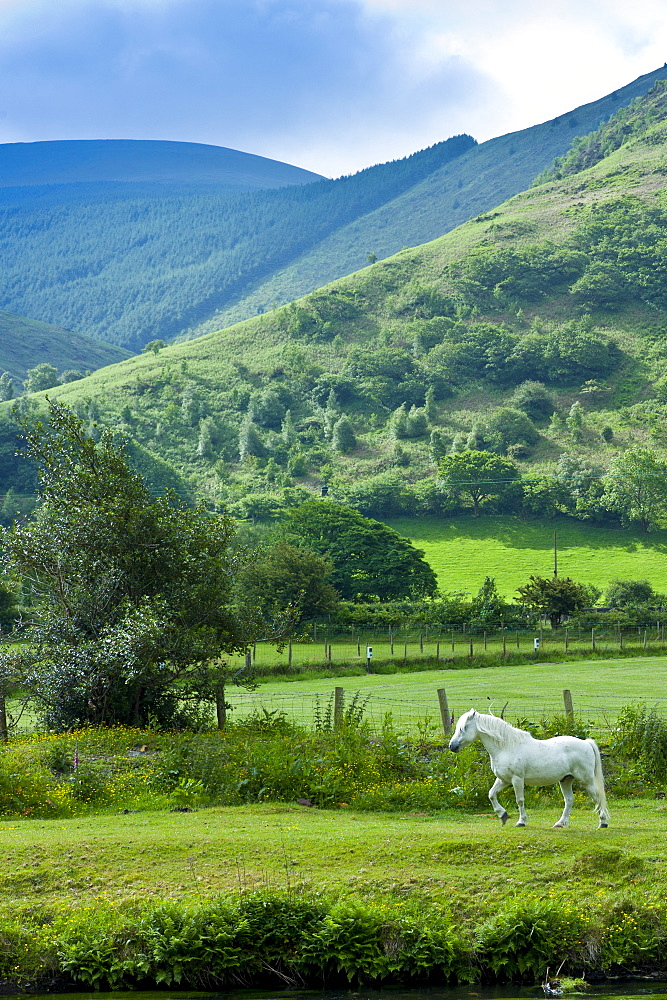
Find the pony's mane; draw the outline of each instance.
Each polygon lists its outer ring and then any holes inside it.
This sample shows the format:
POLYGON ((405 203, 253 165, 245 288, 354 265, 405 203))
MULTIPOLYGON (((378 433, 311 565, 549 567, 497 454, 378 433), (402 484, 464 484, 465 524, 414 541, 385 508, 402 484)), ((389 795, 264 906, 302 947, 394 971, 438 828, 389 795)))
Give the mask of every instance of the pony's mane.
POLYGON ((517 743, 523 742, 527 738, 532 739, 532 735, 526 731, 513 726, 504 720, 496 716, 476 712, 475 721, 478 730, 499 739, 506 744, 517 743))

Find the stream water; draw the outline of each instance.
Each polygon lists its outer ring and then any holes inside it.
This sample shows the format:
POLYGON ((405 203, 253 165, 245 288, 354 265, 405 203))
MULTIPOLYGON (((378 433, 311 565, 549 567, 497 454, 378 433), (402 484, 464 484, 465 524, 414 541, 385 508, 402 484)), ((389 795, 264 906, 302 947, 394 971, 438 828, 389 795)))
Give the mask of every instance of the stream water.
MULTIPOLYGON (((113 1000, 545 1000, 541 987, 513 987, 477 988, 470 985, 453 988, 442 988, 408 989, 400 987, 389 987, 382 989, 336 990, 242 990, 223 992, 168 991, 130 992, 115 991, 107 995, 113 1000)), ((626 1000, 667 1000, 667 982, 643 980, 626 982, 608 981, 590 986, 585 993, 568 993, 564 999, 585 997, 591 1000, 612 1000, 617 997, 626 1000)), ((67 994, 49 994, 41 996, 32 995, 30 1000, 100 1000, 101 993, 78 992, 67 994)))

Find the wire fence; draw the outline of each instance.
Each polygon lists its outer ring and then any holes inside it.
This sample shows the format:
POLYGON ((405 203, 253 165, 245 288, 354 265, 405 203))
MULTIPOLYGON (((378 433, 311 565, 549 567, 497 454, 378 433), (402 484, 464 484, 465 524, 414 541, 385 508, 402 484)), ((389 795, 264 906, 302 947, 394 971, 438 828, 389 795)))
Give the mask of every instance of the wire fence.
MULTIPOLYGON (((246 663, 260 671, 287 672, 305 668, 326 669, 332 666, 346 664, 365 664, 370 670, 377 661, 399 664, 413 660, 428 658, 446 662, 463 657, 471 658, 483 654, 507 657, 513 654, 530 655, 562 653, 574 658, 578 654, 638 655, 647 652, 667 652, 667 641, 664 623, 657 621, 634 626, 598 625, 590 629, 579 626, 512 628, 499 627, 479 628, 410 625, 391 628, 372 626, 341 628, 312 626, 308 634, 298 641, 290 640, 281 648, 269 642, 256 642, 247 655, 246 663)), ((239 657, 236 661, 239 667, 244 661, 239 657)))

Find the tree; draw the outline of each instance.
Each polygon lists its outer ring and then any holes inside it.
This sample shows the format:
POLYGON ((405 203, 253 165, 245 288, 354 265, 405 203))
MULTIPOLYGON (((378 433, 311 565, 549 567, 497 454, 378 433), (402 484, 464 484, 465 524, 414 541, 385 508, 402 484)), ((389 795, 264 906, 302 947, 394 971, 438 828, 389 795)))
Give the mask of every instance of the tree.
POLYGON ((237 576, 236 587, 242 601, 258 608, 263 618, 272 622, 281 616, 288 616, 292 625, 296 625, 301 621, 316 618, 333 610, 338 602, 338 594, 328 581, 334 567, 330 559, 301 546, 295 546, 285 541, 280 541, 272 547, 258 554, 253 562, 242 570, 237 576))
POLYGON ((439 476, 444 490, 454 496, 467 499, 472 506, 474 516, 478 517, 483 507, 512 500, 518 496, 518 471, 511 461, 489 452, 469 450, 442 458, 439 463, 439 476))
POLYGON ((5 371, 0 376, 0 401, 4 401, 11 400, 14 396, 15 387, 9 372, 5 371))
POLYGON ((667 514, 667 463, 657 457, 655 453, 646 448, 636 447, 626 451, 612 462, 608 473, 603 480, 604 490, 603 501, 610 509, 620 513, 625 522, 638 523, 643 532, 647 532, 659 523, 660 519, 667 514))
POLYGON ((410 542, 382 523, 363 516, 355 510, 328 500, 309 501, 291 512, 287 524, 289 534, 314 551, 331 559, 334 567, 330 580, 333 587, 346 599, 360 599, 376 598, 387 600, 404 597, 430 595, 436 591, 437 583, 434 572, 424 559, 422 551, 414 548, 410 542))
POLYGON ((30 585, 37 601, 19 634, 26 643, 14 658, 46 724, 62 729, 82 724, 145 724, 152 718, 166 725, 178 720, 181 700, 191 691, 201 691, 212 660, 244 650, 251 639, 249 623, 244 623, 230 610, 232 583, 229 548, 234 528, 230 519, 187 507, 174 493, 153 498, 141 477, 131 470, 123 449, 105 429, 97 442, 86 434, 82 423, 67 407, 51 402, 48 429, 39 423, 30 430, 23 424, 28 456, 39 468, 41 501, 31 519, 4 532, 11 573, 30 585))
POLYGON ((495 411, 489 419, 486 426, 486 435, 493 450, 503 454, 513 445, 522 445, 528 448, 536 444, 540 436, 530 418, 521 410, 505 407, 495 411))
POLYGON ((54 366, 48 363, 41 363, 34 368, 27 370, 27 377, 23 384, 26 392, 30 393, 42 391, 50 389, 58 384, 58 371, 54 366))
POLYGON ((333 427, 332 442, 334 448, 337 452, 346 453, 353 451, 357 446, 357 440, 351 423, 348 417, 343 414, 336 422, 333 427))
POLYGON ((599 592, 582 584, 577 583, 568 577, 558 577, 548 578, 531 575, 528 584, 518 588, 521 603, 548 617, 552 628, 558 627, 563 617, 571 615, 596 602, 599 592))
POLYGON ((148 353, 152 352, 156 355, 163 349, 167 346, 166 342, 161 339, 153 339, 144 345, 142 349, 142 353, 148 353))
POLYGON ((645 606, 663 601, 661 597, 655 593, 653 586, 646 580, 612 580, 605 596, 605 604, 617 609, 634 608, 645 606))
POLYGON ((549 419, 555 408, 551 394, 546 389, 544 383, 538 381, 528 380, 520 384, 512 395, 510 401, 512 406, 522 411, 533 421, 537 422, 549 419))

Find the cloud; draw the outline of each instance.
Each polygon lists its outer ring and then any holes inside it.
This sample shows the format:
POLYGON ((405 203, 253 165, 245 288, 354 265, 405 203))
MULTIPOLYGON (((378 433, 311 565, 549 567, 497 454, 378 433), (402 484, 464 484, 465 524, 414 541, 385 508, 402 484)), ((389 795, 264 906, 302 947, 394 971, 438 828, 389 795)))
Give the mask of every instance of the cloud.
POLYGON ((667 9, 661 0, 562 0, 559 5, 541 0, 371 0, 57 0, 0 0, 0 141, 100 137, 165 138, 215 143, 271 156, 333 175, 408 153, 465 130, 480 139, 530 125, 597 98, 663 63, 667 49, 667 9))
POLYGON ((446 109, 472 104, 484 94, 485 76, 456 55, 440 57, 425 74, 410 59, 414 40, 389 14, 365 8, 353 0, 157 0, 66 0, 9 4, 0 4, 0 141, 60 138, 131 137, 186 139, 221 144, 288 159, 333 174, 407 152, 447 136, 446 109), (311 162, 326 149, 328 162, 311 162))

